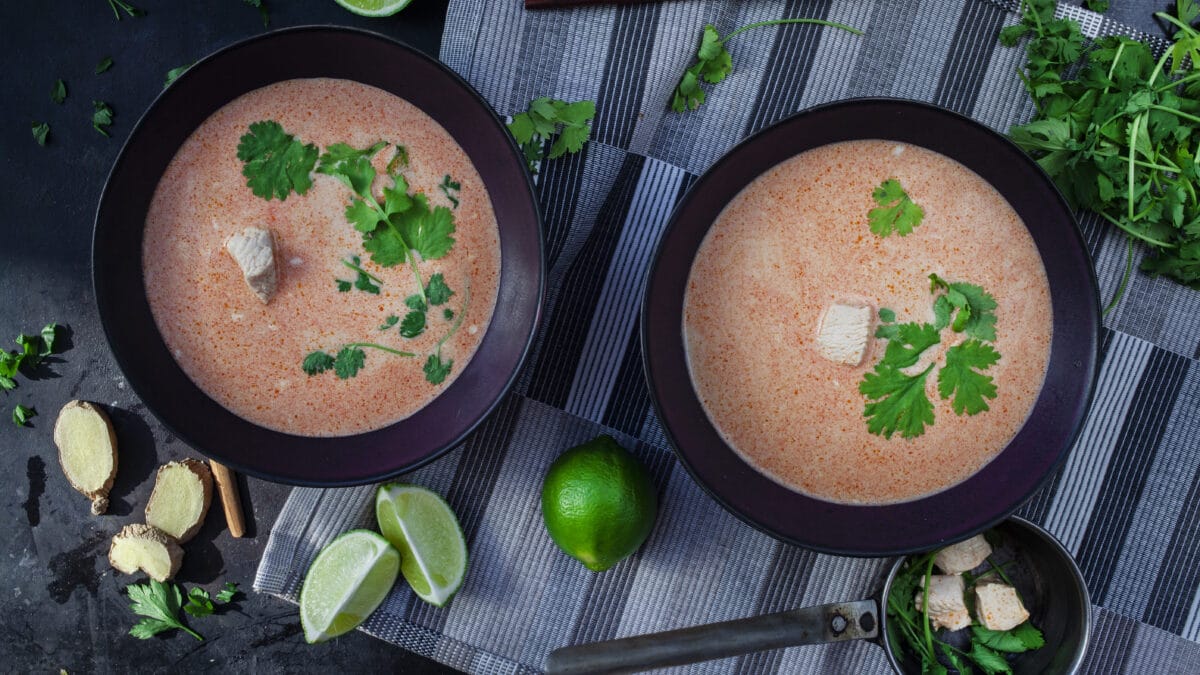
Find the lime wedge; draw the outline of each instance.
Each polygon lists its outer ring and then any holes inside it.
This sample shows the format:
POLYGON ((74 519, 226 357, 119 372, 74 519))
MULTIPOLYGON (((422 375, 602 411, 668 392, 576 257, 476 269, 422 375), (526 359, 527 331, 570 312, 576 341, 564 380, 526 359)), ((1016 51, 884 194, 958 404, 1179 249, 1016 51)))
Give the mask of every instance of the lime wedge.
POLYGON ((412 0, 334 0, 341 6, 355 14, 368 17, 381 17, 390 16, 405 8, 412 0))
POLYGON ((465 540, 456 517, 447 503, 437 494, 425 488, 413 485, 394 483, 379 487, 376 500, 376 516, 383 536, 402 553, 401 572, 418 597, 436 606, 444 606, 461 586, 467 569, 467 552, 465 540))
POLYGON ((321 550, 307 572, 300 594, 300 619, 308 643, 319 643, 348 632, 363 622, 383 601, 394 584, 400 567, 400 553, 379 534, 366 530, 352 530, 336 538, 321 550))

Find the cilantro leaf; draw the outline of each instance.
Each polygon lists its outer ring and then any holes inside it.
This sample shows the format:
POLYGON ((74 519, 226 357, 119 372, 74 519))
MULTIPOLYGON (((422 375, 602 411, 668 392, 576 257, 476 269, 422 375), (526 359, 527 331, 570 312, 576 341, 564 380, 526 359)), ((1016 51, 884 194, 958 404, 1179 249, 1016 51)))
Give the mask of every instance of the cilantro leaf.
POLYGON ((128 17, 135 17, 143 15, 144 11, 137 8, 122 0, 108 0, 110 7, 113 11, 114 15, 119 22, 122 18, 120 11, 124 11, 128 17))
POLYGON ((427 381, 436 385, 442 383, 450 372, 454 361, 448 359, 443 361, 439 353, 430 354, 423 368, 427 381))
POLYGON ((62 104, 65 100, 67 96, 67 92, 65 82, 61 79, 57 79, 52 88, 51 95, 51 100, 57 104, 62 104))
POLYGON ((455 315, 454 311, 448 307, 443 310, 443 315, 444 319, 448 321, 454 319, 455 315))
POLYGON ((339 279, 335 279, 336 286, 339 292, 346 292, 350 291, 353 286, 353 283, 349 281, 339 279))
POLYGON ((187 603, 183 608, 187 613, 195 617, 201 617, 211 615, 214 610, 214 605, 207 591, 199 587, 194 587, 188 592, 187 599, 187 603))
POLYGON ((357 194, 364 197, 370 197, 370 190, 376 174, 370 159, 388 144, 382 140, 369 147, 359 150, 347 144, 339 143, 328 146, 320 157, 316 172, 333 176, 349 187, 357 194))
POLYGON ((169 87, 172 84, 189 69, 194 65, 194 63, 191 63, 168 70, 165 76, 163 88, 169 87))
POLYGON ((224 604, 230 603, 236 596, 240 592, 237 583, 230 582, 226 582, 223 587, 222 590, 217 593, 216 598, 217 602, 224 604))
POLYGON ((425 312, 414 310, 406 314, 400 326, 400 334, 405 338, 415 338, 424 332, 426 324, 426 317, 425 312))
POLYGON ((931 292, 946 291, 945 295, 939 296, 934 302, 935 324, 939 329, 949 326, 956 332, 965 332, 968 336, 987 341, 995 341, 996 337, 995 325, 997 304, 994 298, 978 285, 962 282, 949 283, 936 274, 930 274, 931 292))
POLYGON ((405 300, 405 304, 411 309, 421 311, 426 311, 426 304, 420 295, 409 295, 405 300))
POLYGON ((429 304, 435 306, 445 304, 455 294, 445 282, 443 273, 436 273, 429 278, 426 287, 426 296, 429 304))
POLYGON ((978 642, 972 641, 970 651, 967 656, 988 675, 1012 674, 1011 666, 1001 655, 978 642))
POLYGON ((113 66, 114 62, 112 58, 109 56, 103 58, 95 67, 94 73, 98 75, 108 71, 113 66))
POLYGON ((538 164, 545 156, 545 143, 558 133, 550 149, 548 159, 555 159, 564 155, 578 153, 590 137, 591 129, 590 123, 595 115, 595 102, 586 100, 570 103, 560 100, 543 97, 531 101, 526 112, 514 114, 508 126, 511 133, 525 155, 530 173, 537 173, 538 164))
POLYGON ((360 348, 356 346, 346 346, 340 350, 334 360, 333 367, 335 373, 339 379, 348 379, 355 376, 364 365, 365 361, 365 352, 360 348))
POLYGON ((17 403, 12 412, 12 420, 15 425, 20 426, 27 426, 29 419, 37 415, 35 408, 27 407, 17 403))
POLYGON ((998 393, 991 377, 978 372, 987 369, 999 360, 1000 354, 988 344, 975 339, 970 339, 947 350, 945 363, 938 373, 938 391, 943 399, 952 399, 952 407, 957 414, 974 415, 990 409, 985 399, 994 399, 998 393))
POLYGON ((107 137, 111 136, 106 129, 111 126, 113 117, 113 110, 106 102, 93 100, 93 104, 94 110, 92 118, 93 128, 98 132, 107 137))
POLYGON ((134 613, 145 617, 130 630, 130 634, 140 639, 147 639, 166 630, 179 629, 188 633, 198 640, 203 640, 202 636, 185 626, 180 619, 178 614, 182 601, 182 595, 177 585, 150 580, 148 584, 130 584, 126 590, 131 603, 131 608, 134 613))
POLYGON ((58 325, 53 322, 46 325, 40 332, 41 346, 39 350, 39 356, 44 357, 54 354, 57 337, 58 325))
POLYGON ((374 232, 383 218, 375 208, 362 199, 354 198, 345 210, 344 214, 348 222, 352 224, 356 230, 365 234, 374 232))
POLYGON ((335 358, 323 351, 314 351, 307 355, 302 362, 302 368, 307 375, 311 376, 316 375, 324 372, 334 367, 335 358))
POLYGON ((904 323, 898 325, 896 337, 889 339, 881 364, 899 368, 905 368, 913 365, 918 361, 920 354, 940 341, 938 330, 930 324, 904 323))
POLYGON ((907 323, 894 326, 883 357, 872 372, 865 373, 858 389, 867 399, 864 409, 864 417, 868 418, 868 429, 871 433, 889 438, 898 431, 904 439, 923 435, 925 426, 934 423, 933 406, 925 391, 927 377, 933 368, 932 364, 916 375, 905 374, 902 369, 915 365, 924 351, 939 341, 938 330, 931 324, 907 323))
POLYGON ((971 628, 974 640, 993 650, 1012 653, 1018 653, 1041 648, 1045 644, 1042 632, 1027 621, 1010 630, 1006 631, 995 631, 979 625, 973 625, 971 628))
POLYGON ((379 328, 380 332, 386 330, 397 324, 400 320, 399 316, 393 315, 389 315, 385 320, 383 324, 379 328))
POLYGON ((32 135, 39 146, 45 146, 48 139, 50 128, 47 123, 35 121, 31 123, 32 135))
POLYGON ((895 232, 903 236, 911 233, 915 227, 920 225, 924 215, 923 208, 913 202, 898 180, 888 179, 873 191, 872 198, 880 206, 869 211, 868 216, 870 231, 884 238, 895 232))
POLYGON ((461 189, 461 183, 452 180, 450 175, 446 174, 443 179, 442 183, 438 186, 447 198, 452 204, 454 209, 457 209, 460 203, 457 194, 461 189))
MULTIPOLYGON (((438 206, 430 210, 426 207, 422 209, 413 209, 404 215, 411 213, 411 217, 394 218, 393 223, 409 247, 420 254, 426 260, 439 259, 446 255, 454 245, 455 239, 451 236, 456 230, 453 215, 448 207, 438 206)), ((425 207, 424 195, 417 195, 413 201, 425 207)))
POLYGON ((404 239, 395 227, 385 227, 371 233, 370 238, 364 239, 363 248, 371 254, 371 260, 382 267, 392 267, 406 260, 409 249, 404 239))
POLYGON ((276 121, 261 121, 249 125, 249 132, 241 137, 237 149, 237 158, 245 163, 242 172, 247 179, 247 185, 255 195, 268 200, 275 198, 283 200, 293 191, 303 195, 312 185, 311 173, 318 158, 318 150, 315 145, 302 143, 293 136, 287 134, 276 121))
POLYGON ((395 175, 400 168, 409 166, 409 157, 406 147, 397 143, 394 147, 394 151, 392 159, 387 163, 386 172, 390 175, 395 175))
POLYGON ((350 261, 342 259, 342 265, 357 273, 353 281, 335 279, 339 292, 348 292, 352 286, 362 291, 378 295, 380 291, 382 280, 366 271, 361 266, 361 260, 359 256, 352 256, 350 261))

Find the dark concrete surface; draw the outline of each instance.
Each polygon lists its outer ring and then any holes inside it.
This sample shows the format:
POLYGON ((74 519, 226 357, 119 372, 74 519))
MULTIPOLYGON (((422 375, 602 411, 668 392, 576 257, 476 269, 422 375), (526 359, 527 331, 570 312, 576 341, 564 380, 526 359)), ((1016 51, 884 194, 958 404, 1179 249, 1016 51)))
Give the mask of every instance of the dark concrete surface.
MULTIPOLYGON (((207 638, 203 643, 177 631, 144 641, 126 635, 136 619, 122 590, 137 578, 118 574, 105 562, 110 539, 125 523, 140 522, 158 464, 197 454, 167 433, 126 385, 105 343, 92 297, 89 263, 93 216, 105 177, 130 129, 162 87, 166 70, 192 62, 221 46, 264 31, 258 11, 239 0, 128 0, 147 15, 116 21, 107 0, 0 2, 0 305, 0 346, 10 350, 19 332, 35 333, 50 320, 69 326, 66 351, 0 399, 0 478, 5 486, 0 515, 0 672, 151 672, 155 671, 302 672, 336 669, 349 672, 452 672, 444 667, 358 632, 316 647, 304 644, 295 606, 250 590, 256 567, 288 488, 252 479, 241 484, 250 530, 246 539, 230 538, 217 499, 200 534, 188 544, 179 581, 216 592, 226 580, 238 583, 245 592, 235 606, 217 616, 189 620, 192 627, 207 638), (120 464, 107 516, 90 516, 88 500, 67 486, 50 435, 59 407, 74 397, 102 403, 112 417, 119 439, 120 464), (116 112, 108 139, 91 128, 92 100, 106 100, 116 112), (17 402, 38 410, 30 428, 16 428, 9 419, 17 402), (36 146, 29 126, 34 119, 51 124, 50 141, 45 148, 36 146), (50 90, 56 78, 65 79, 69 96, 61 106, 50 101, 50 90), (95 65, 106 55, 115 59, 111 71, 94 75, 95 65)), ((265 0, 270 9, 270 27, 323 23, 364 27, 404 40, 436 56, 445 12, 445 0, 418 0, 394 18, 359 19, 329 0, 265 0)))

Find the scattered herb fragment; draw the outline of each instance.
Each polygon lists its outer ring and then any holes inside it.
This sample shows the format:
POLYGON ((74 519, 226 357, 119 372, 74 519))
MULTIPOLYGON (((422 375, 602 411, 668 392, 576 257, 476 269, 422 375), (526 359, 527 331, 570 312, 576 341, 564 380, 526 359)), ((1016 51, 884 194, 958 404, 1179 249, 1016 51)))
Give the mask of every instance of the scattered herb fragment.
POLYGON ((451 370, 453 364, 453 360, 449 360, 443 361, 440 354, 430 354, 423 368, 427 381, 436 385, 443 382, 451 370))
POLYGON ((322 351, 315 351, 308 354, 302 361, 302 368, 307 375, 312 376, 333 370, 339 379, 347 379, 356 376, 365 363, 365 355, 364 348, 376 349, 399 356, 411 358, 417 355, 413 353, 402 351, 374 343, 351 343, 343 346, 335 355, 322 351))
POLYGON ((356 272, 356 278, 352 281, 337 279, 336 284, 340 292, 347 292, 353 287, 362 291, 378 295, 380 292, 380 287, 382 280, 366 271, 360 266, 361 260, 359 256, 353 256, 351 261, 342 260, 342 264, 346 267, 356 272))
POLYGON ((107 0, 117 20, 120 21, 122 18, 120 11, 124 11, 129 17, 135 17, 144 15, 144 11, 137 8, 121 0, 107 0))
POLYGON ((62 79, 56 79, 51 91, 51 100, 57 104, 62 104, 65 100, 67 96, 67 91, 65 83, 62 79))
POLYGON ((264 29, 269 26, 269 10, 264 0, 243 0, 246 4, 258 9, 264 29))
POLYGON ((50 128, 47 123, 35 121, 31 123, 32 135, 39 146, 45 146, 48 139, 50 128))
POLYGON ((147 639, 165 631, 177 629, 184 631, 198 640, 204 640, 202 636, 184 625, 179 614, 183 599, 182 591, 174 584, 150 580, 148 584, 130 584, 127 588, 127 594, 131 601, 131 608, 134 613, 145 617, 131 628, 130 634, 140 639, 147 639))
POLYGON ((396 325, 400 320, 399 316, 393 315, 389 315, 384 322, 379 328, 380 331, 388 330, 390 328, 396 325))
POLYGON ((588 140, 591 132, 590 122, 594 119, 596 110, 594 102, 585 100, 571 103, 542 96, 530 102, 527 111, 515 114, 507 127, 521 148, 531 173, 537 173, 539 164, 544 158, 555 159, 569 153, 573 154, 579 152, 588 140), (557 133, 558 135, 553 142, 547 156, 544 144, 557 133))
POLYGON ((887 179, 873 191, 872 198, 879 206, 868 212, 869 227, 872 232, 881 237, 886 237, 894 232, 904 236, 911 233, 915 227, 919 226, 924 216, 924 210, 911 199, 897 179, 887 179))
POLYGON ((409 164, 409 158, 406 146, 395 144, 393 156, 386 166, 386 172, 390 175, 395 174, 401 168, 406 168, 409 164))
POLYGON ((163 87, 168 87, 172 84, 184 73, 195 64, 187 64, 168 70, 166 74, 163 87))
POLYGON ((230 582, 226 582, 223 587, 222 590, 217 593, 216 598, 217 602, 224 604, 230 603, 240 593, 237 583, 230 582))
POLYGON ((306 356, 302 363, 302 368, 306 374, 310 376, 322 373, 332 368, 334 364, 334 357, 322 351, 314 351, 306 356))
POLYGON ((445 308, 443 311, 443 317, 447 320, 453 320, 455 314, 453 310, 449 308, 445 308))
POLYGON ((187 603, 183 608, 187 613, 195 617, 201 617, 211 615, 214 610, 214 605, 208 592, 202 588, 198 587, 194 587, 187 593, 187 603))
POLYGON ((674 92, 671 103, 671 109, 679 113, 696 109, 706 101, 706 93, 701 87, 701 80, 710 84, 721 83, 732 71, 732 57, 724 45, 733 37, 745 31, 758 27, 788 24, 812 24, 837 28, 861 36, 863 31, 840 23, 817 19, 798 18, 773 20, 754 23, 738 28, 722 39, 716 28, 710 24, 704 27, 700 44, 696 55, 697 61, 685 70, 674 92))
POLYGON ((36 409, 19 404, 17 404, 14 408, 12 414, 12 420, 15 425, 20 426, 27 426, 29 419, 37 415, 36 409))
POLYGON ((437 273, 431 276, 426 287, 426 297, 430 305, 435 306, 445 304, 455 294, 445 282, 443 273, 437 273))
POLYGON ((426 316, 424 311, 412 310, 405 315, 400 327, 400 334, 405 338, 415 338, 424 332, 426 324, 426 316))
POLYGON ((438 186, 447 198, 452 204, 454 209, 458 208, 460 202, 456 195, 461 188, 461 184, 452 180, 450 175, 446 174, 443 179, 442 183, 438 186))
POLYGON ((996 337, 995 327, 996 319, 995 310, 997 306, 996 300, 980 286, 963 282, 948 283, 936 274, 930 274, 931 293, 937 294, 939 290, 945 291, 945 295, 938 296, 934 302, 935 326, 940 330, 948 325, 956 332, 965 332, 968 336, 987 341, 994 341, 996 337))
POLYGON ((286 133, 278 123, 273 121, 263 121, 249 125, 249 132, 241 137, 237 149, 237 158, 244 162, 243 174, 247 179, 247 185, 256 196, 269 200, 273 198, 284 200, 293 191, 303 195, 312 185, 311 173, 318 157, 318 151, 315 145, 302 143, 293 136, 286 133))
POLYGON ((93 128, 106 137, 110 136, 106 128, 111 126, 113 117, 113 110, 106 102, 100 101, 93 101, 94 110, 92 118, 93 128))
POLYGON ((105 57, 95 66, 95 74, 101 74, 109 70, 114 64, 112 57, 105 57))

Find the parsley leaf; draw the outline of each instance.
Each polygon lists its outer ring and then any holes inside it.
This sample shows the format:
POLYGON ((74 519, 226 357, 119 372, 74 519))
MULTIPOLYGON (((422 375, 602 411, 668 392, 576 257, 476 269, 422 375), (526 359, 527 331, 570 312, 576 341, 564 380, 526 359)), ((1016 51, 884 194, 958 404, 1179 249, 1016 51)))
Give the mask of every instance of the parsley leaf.
POLYGON ((318 157, 318 151, 315 145, 302 143, 287 132, 275 121, 260 121, 249 125, 249 132, 241 137, 237 149, 237 158, 244 162, 243 174, 247 179, 247 185, 255 195, 268 200, 275 197, 283 201, 292 190, 303 195, 312 185, 311 173, 318 157))
POLYGON ((222 590, 217 593, 216 598, 217 602, 224 604, 230 603, 236 596, 240 592, 237 583, 230 582, 226 582, 223 587, 222 590))
POLYGON ((360 348, 356 346, 346 346, 340 350, 334 360, 333 367, 335 373, 339 379, 348 379, 355 376, 364 365, 365 361, 365 352, 360 348))
POLYGON ((458 208, 460 202, 456 195, 461 188, 461 183, 453 181, 450 175, 446 174, 443 179, 442 183, 438 186, 447 198, 452 204, 454 209, 458 208))
POLYGON ((749 29, 766 26, 788 24, 812 24, 837 28, 861 36, 863 31, 840 23, 816 19, 805 19, 783 19, 759 22, 744 26, 721 38, 716 28, 710 24, 704 26, 696 56, 697 61, 686 69, 674 91, 670 105, 671 109, 680 113, 696 109, 706 102, 706 93, 700 86, 702 80, 710 84, 716 84, 722 82, 732 70, 732 57, 724 45, 734 36, 749 29))
POLYGON ((558 136, 551 146, 548 158, 555 159, 569 153, 573 154, 579 152, 590 137, 591 129, 590 123, 595 115, 595 102, 586 100, 570 103, 560 100, 543 97, 531 101, 526 112, 516 113, 508 124, 509 130, 521 148, 531 173, 537 173, 539 164, 545 156, 545 143, 558 132, 558 136))
POLYGON ((35 121, 31 123, 32 135, 39 146, 45 146, 48 139, 50 128, 47 123, 35 121))
POLYGON ((423 368, 427 381, 436 385, 442 383, 450 372, 454 361, 449 359, 443 361, 439 353, 430 354, 423 368))
POLYGON ((397 324, 400 320, 399 316, 393 315, 389 315, 384 322, 379 328, 380 331, 388 330, 388 329, 397 324))
POLYGON ((1044 638, 1040 630, 1027 621, 1008 631, 995 631, 976 624, 971 627, 974 639, 990 649, 1003 652, 1016 653, 1039 649, 1045 644, 1044 638))
POLYGON ((114 62, 110 56, 106 56, 96 65, 94 73, 98 75, 108 71, 113 66, 114 62))
POLYGON ((57 104, 62 104, 65 100, 67 96, 67 92, 65 82, 61 79, 57 79, 52 88, 51 95, 51 100, 57 104))
POLYGON ((302 368, 307 375, 311 376, 316 375, 324 372, 334 367, 334 357, 322 351, 314 351, 307 355, 302 362, 302 368))
POLYGON ((426 317, 425 312, 414 310, 407 313, 401 323, 400 330, 400 334, 405 338, 414 338, 423 333, 426 325, 426 317))
POLYGON ((426 287, 426 296, 430 305, 436 306, 444 304, 455 294, 445 282, 443 273, 436 273, 430 277, 426 287))
POLYGON ((119 22, 122 18, 119 10, 123 11, 130 17, 142 16, 145 12, 121 0, 108 0, 108 3, 113 11, 114 15, 119 22))
POLYGON ((131 602, 131 608, 134 613, 145 617, 130 629, 130 634, 140 639, 147 639, 166 630, 181 629, 200 641, 204 638, 183 624, 178 614, 182 601, 182 594, 177 585, 150 580, 148 584, 130 584, 127 588, 127 594, 131 602))
POLYGON ((163 87, 168 87, 172 84, 189 69, 195 64, 191 63, 168 70, 166 74, 163 87))
POLYGON ((946 351, 946 361, 938 373, 938 391, 943 399, 952 399, 952 407, 957 414, 974 415, 990 409, 985 399, 994 399, 998 393, 991 377, 979 373, 999 361, 1000 354, 988 344, 975 339, 970 339, 946 351))
POLYGON ((996 319, 995 310, 997 306, 995 299, 980 286, 964 282, 948 283, 936 274, 930 274, 931 292, 936 293, 940 290, 946 291, 945 295, 939 296, 934 303, 935 325, 939 330, 949 325, 955 332, 965 332, 968 336, 987 341, 995 341, 996 337, 995 327, 996 319))
POLYGON ((107 126, 111 126, 113 117, 113 110, 106 102, 93 100, 94 111, 92 118, 93 128, 98 132, 107 137, 111 135, 107 132, 107 126))
POLYGON ((12 414, 12 420, 15 425, 20 426, 27 426, 29 419, 37 415, 36 409, 19 404, 17 404, 14 408, 12 414))
POLYGON ((872 197, 879 207, 869 210, 868 217, 870 230, 882 238, 895 232, 903 236, 911 233, 915 227, 919 226, 924 216, 924 210, 913 201, 897 180, 887 179, 873 191, 872 197))
POLYGON ((201 617, 211 615, 214 610, 214 605, 207 591, 199 587, 194 587, 188 592, 187 599, 187 603, 183 608, 187 613, 195 617, 201 617))

